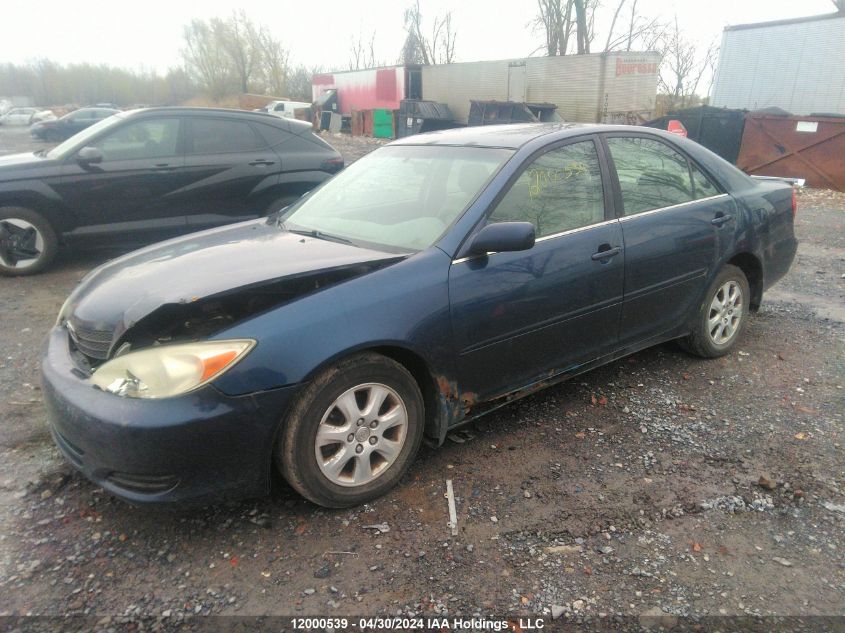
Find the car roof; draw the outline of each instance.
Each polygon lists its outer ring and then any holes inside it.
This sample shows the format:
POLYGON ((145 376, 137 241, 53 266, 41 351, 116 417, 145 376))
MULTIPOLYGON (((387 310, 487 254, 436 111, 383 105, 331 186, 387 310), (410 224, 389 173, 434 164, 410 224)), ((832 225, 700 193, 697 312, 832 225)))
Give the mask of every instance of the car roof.
POLYGON ((157 113, 178 114, 182 115, 187 114, 209 114, 236 117, 251 117, 265 122, 272 123, 280 121, 279 117, 274 116, 267 113, 235 109, 202 107, 168 106, 163 106, 125 111, 123 114, 127 117, 144 116, 157 113))
POLYGON ((395 141, 390 145, 442 145, 490 147, 517 149, 542 136, 553 134, 559 139, 597 132, 637 132, 661 136, 659 130, 637 126, 558 122, 546 123, 505 124, 459 128, 437 131, 411 136, 395 141))

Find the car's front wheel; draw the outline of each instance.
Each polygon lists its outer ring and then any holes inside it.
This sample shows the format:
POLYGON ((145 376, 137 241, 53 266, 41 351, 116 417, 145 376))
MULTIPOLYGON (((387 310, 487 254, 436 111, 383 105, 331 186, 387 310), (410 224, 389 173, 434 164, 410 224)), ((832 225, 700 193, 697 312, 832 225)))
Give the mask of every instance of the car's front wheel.
POLYGON ((36 274, 46 268, 56 255, 58 244, 56 233, 48 221, 36 211, 22 207, 0 207, 0 275, 17 276, 36 274))
POLYGON ((424 422, 423 400, 415 379, 403 366, 380 354, 366 353, 345 360, 322 372, 302 392, 288 414, 276 452, 276 462, 286 480, 302 495, 317 504, 328 507, 347 507, 360 504, 382 495, 394 486, 405 473, 414 459, 422 438, 424 422))
POLYGON ((746 276, 740 268, 732 265, 725 265, 710 285, 698 313, 693 331, 685 338, 680 340, 682 347, 693 354, 707 358, 715 358, 729 353, 736 345, 747 323, 750 307, 750 287, 746 276))

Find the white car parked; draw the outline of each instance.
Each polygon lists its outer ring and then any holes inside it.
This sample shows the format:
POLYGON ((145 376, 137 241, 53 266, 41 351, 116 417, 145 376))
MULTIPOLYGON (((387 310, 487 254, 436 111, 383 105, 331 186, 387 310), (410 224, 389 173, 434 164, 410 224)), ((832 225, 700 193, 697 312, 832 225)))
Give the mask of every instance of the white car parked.
POLYGON ((32 124, 39 122, 56 120, 57 118, 55 114, 52 110, 47 109, 45 110, 40 110, 34 114, 31 120, 32 124))
POLYGON ((0 125, 30 125, 33 121, 33 117, 41 111, 37 108, 29 107, 16 107, 11 109, 2 116, 0 116, 0 125))
POLYGON ((283 101, 272 101, 260 110, 279 117, 286 118, 295 118, 294 110, 302 108, 309 108, 312 104, 303 102, 283 101))

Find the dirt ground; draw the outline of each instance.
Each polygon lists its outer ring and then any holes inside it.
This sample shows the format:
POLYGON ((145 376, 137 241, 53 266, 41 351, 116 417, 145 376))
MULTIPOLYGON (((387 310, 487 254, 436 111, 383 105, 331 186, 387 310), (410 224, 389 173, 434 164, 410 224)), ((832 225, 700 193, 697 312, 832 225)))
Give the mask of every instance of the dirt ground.
MULTIPOLYGON (((720 360, 697 360, 669 344, 644 351, 495 412, 435 450, 424 448, 404 481, 383 499, 352 510, 330 511, 313 506, 283 486, 266 499, 179 511, 131 507, 84 480, 62 461, 47 435, 38 378, 38 350, 66 295, 83 274, 112 254, 95 252, 63 258, 50 272, 33 278, 0 278, 0 615, 89 615, 103 631, 148 616, 164 627, 195 615, 512 615, 651 627, 715 616, 845 616, 845 195, 821 190, 801 191, 797 223, 800 251, 790 274, 769 293, 736 352, 720 360), (450 536, 445 480, 454 481, 459 535, 450 536)), ((377 144, 328 137, 351 160, 377 144)), ((0 153, 28 146, 26 135, 0 131, 0 153)))

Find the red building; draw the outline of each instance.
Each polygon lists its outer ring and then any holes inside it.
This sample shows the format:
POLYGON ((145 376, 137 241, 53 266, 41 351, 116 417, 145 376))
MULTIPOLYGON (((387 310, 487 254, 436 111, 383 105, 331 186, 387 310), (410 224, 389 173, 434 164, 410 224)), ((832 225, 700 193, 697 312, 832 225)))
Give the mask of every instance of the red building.
POLYGON ((401 100, 407 98, 420 98, 418 90, 408 90, 415 85, 419 86, 420 69, 403 66, 318 74, 312 78, 312 101, 315 101, 328 90, 337 90, 340 114, 349 115, 353 111, 380 109, 399 110, 401 100))

